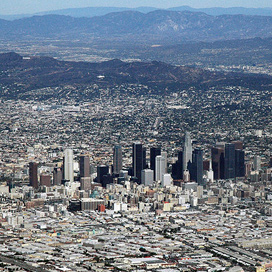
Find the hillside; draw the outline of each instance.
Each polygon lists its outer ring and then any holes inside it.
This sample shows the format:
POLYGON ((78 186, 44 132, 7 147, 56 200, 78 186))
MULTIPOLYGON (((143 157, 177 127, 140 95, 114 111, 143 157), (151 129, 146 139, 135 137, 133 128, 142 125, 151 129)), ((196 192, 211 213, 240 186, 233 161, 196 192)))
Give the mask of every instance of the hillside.
POLYGON ((137 62, 127 63, 119 60, 115 60, 99 63, 75 62, 66 62, 47 57, 23 57, 15 53, 9 53, 5 54, 0 54, 0 81, 2 89, 1 97, 15 97, 28 91, 49 87, 81 86, 90 86, 96 84, 102 88, 112 87, 124 84, 138 84, 147 86, 158 92, 170 92, 192 87, 204 89, 211 87, 234 86, 242 86, 256 89, 265 90, 271 89, 272 78, 264 75, 257 75, 226 73, 210 72, 205 70, 182 66, 174 66, 160 62, 155 61, 147 63, 145 62, 137 62))

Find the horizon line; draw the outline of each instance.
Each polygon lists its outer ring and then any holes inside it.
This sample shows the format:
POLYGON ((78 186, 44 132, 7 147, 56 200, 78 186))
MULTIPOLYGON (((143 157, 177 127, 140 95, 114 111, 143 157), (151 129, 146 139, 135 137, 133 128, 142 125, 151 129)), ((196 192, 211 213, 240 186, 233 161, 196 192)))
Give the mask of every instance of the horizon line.
POLYGON ((72 7, 56 9, 52 9, 41 11, 30 13, 10 13, 2 14, 1 12, 0 16, 19 16, 38 15, 47 12, 54 12, 66 10, 75 10, 79 9, 96 8, 106 8, 110 9, 111 8, 122 9, 122 8, 126 9, 130 9, 149 8, 153 8, 159 10, 168 10, 173 8, 186 7, 191 8, 196 10, 211 9, 231 9, 235 8, 250 9, 257 9, 255 10, 262 9, 272 9, 272 7, 255 7, 235 6, 228 7, 218 6, 204 7, 198 8, 187 5, 178 5, 180 6, 175 6, 167 8, 158 7, 150 6, 126 7, 128 6, 94 6, 76 7, 72 7))

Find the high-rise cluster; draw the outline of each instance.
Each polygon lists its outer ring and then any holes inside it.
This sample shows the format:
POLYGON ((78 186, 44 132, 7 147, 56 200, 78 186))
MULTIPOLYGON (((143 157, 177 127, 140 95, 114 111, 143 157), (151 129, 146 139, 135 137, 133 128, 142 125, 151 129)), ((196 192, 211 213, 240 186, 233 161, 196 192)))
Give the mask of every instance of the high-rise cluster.
MULTIPOLYGON (((154 146, 150 148, 149 156, 148 158, 146 149, 141 142, 136 142, 132 144, 132 167, 123 169, 123 157, 121 144, 113 146, 113 162, 111 166, 107 165, 97 165, 97 177, 94 179, 90 174, 90 156, 82 153, 79 157, 79 175, 77 175, 74 165, 74 157, 72 149, 64 149, 63 164, 54 168, 53 173, 53 185, 59 185, 67 182, 71 184, 75 181, 79 181, 81 190, 87 190, 91 188, 91 181, 101 184, 104 188, 109 184, 116 182, 118 183, 127 180, 130 175, 130 181, 146 185, 158 184, 163 186, 172 184, 172 179, 175 184, 193 181, 204 187, 208 181, 212 182, 219 179, 232 179, 245 176, 245 155, 242 142, 238 141, 227 143, 217 143, 211 150, 211 160, 203 160, 204 154, 202 149, 198 147, 193 148, 190 133, 186 131, 184 141, 184 145, 182 150, 178 152, 178 159, 172 166, 172 173, 168 175, 168 170, 167 157, 167 152, 161 150, 160 146, 154 146)), ((35 188, 42 186, 51 186, 51 177, 46 173, 41 174, 39 183, 38 176, 38 164, 33 162, 29 166, 29 176, 30 184, 35 188)), ((260 157, 254 156, 253 169, 260 170, 260 157)))

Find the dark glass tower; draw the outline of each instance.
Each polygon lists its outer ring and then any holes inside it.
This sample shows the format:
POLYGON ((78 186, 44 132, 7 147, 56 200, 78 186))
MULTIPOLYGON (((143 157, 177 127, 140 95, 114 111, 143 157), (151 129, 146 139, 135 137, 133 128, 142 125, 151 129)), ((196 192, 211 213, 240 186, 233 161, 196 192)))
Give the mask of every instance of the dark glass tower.
POLYGON ((118 145, 116 145, 115 147, 114 145, 113 154, 113 173, 115 174, 119 174, 119 173, 122 169, 122 147, 118 145))
POLYGON ((104 175, 105 177, 109 172, 109 166, 103 165, 99 166, 97 166, 97 181, 98 183, 102 183, 102 179, 104 175))
POLYGON ((141 181, 141 171, 146 168, 146 158, 145 153, 146 155, 146 149, 144 148, 143 147, 141 143, 133 143, 132 149, 133 148, 132 160, 132 164, 133 176, 137 177, 139 184, 141 181))
POLYGON ((215 180, 220 179, 224 179, 224 149, 216 147, 213 147, 211 151, 212 155, 212 168, 214 172, 214 178, 215 180))
POLYGON ((200 185, 204 185, 203 182, 203 151, 200 149, 198 148, 194 150, 192 154, 192 163, 189 162, 189 169, 190 175, 192 180, 194 180, 200 185))
POLYGON ((80 156, 80 177, 90 177, 90 160, 89 156, 87 156, 83 155, 85 156, 80 156))
POLYGON ((230 179, 235 178, 235 145, 230 143, 226 144, 225 145, 225 173, 224 178, 226 179, 230 179))
POLYGON ((244 177, 245 175, 245 154, 243 150, 238 149, 236 150, 235 151, 235 176, 238 177, 244 177))
POLYGON ((154 168, 156 168, 155 161, 156 156, 162 155, 161 154, 161 148, 159 147, 154 147, 150 148, 150 169, 154 171, 154 180, 155 178, 155 173, 156 169, 154 168))
POLYGON ((177 169, 177 179, 183 179, 183 170, 184 172, 183 165, 183 151, 179 151, 178 154, 177 169))
POLYGON ((29 165, 29 182, 31 187, 32 185, 32 187, 37 189, 39 187, 38 182, 38 164, 34 162, 30 162, 29 165))
POLYGON ((53 171, 53 185, 61 185, 62 175, 62 170, 60 168, 56 167, 55 167, 53 171))

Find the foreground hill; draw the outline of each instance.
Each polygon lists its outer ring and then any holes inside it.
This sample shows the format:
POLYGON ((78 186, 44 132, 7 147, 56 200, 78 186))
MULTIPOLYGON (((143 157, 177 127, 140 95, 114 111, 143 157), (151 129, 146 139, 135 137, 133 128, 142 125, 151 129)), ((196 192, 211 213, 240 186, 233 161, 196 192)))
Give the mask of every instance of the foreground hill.
POLYGON ((157 92, 162 93, 180 90, 191 87, 199 88, 203 90, 210 87, 233 86, 240 86, 263 90, 271 90, 272 78, 264 75, 236 74, 210 72, 205 70, 182 66, 174 66, 159 62, 152 62, 148 63, 140 62, 126 63, 119 60, 115 60, 99 63, 75 62, 66 62, 47 57, 23 57, 15 53, 8 53, 6 54, 0 54, 0 74, 1 96, 17 98, 22 93, 47 87, 61 87, 70 86, 77 87, 97 85, 102 88, 112 87, 124 84, 139 84, 148 86, 157 92))

